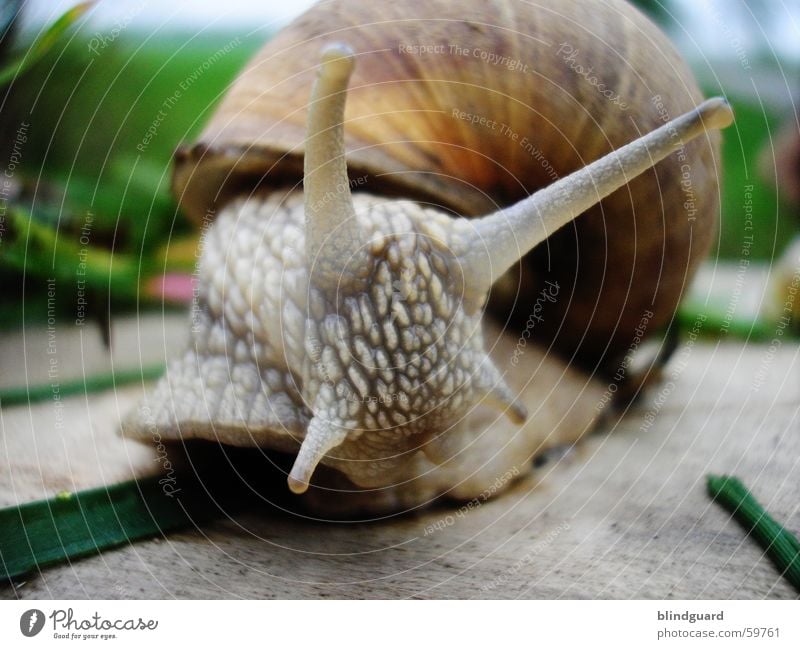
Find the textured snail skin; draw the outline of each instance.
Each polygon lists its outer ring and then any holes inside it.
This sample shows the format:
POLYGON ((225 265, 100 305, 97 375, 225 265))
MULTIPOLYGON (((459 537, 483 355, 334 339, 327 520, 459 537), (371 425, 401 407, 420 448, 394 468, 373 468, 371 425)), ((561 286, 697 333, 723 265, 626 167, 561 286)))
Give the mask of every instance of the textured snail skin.
POLYGON ((155 428, 165 437, 178 437, 181 428, 196 435, 245 446, 260 445, 294 452, 315 414, 323 423, 341 428, 342 436, 326 461, 360 487, 381 486, 407 478, 408 454, 420 449, 435 457, 439 446, 431 433, 444 434, 486 396, 506 409, 514 421, 521 422, 525 415, 484 350, 480 313, 465 314, 445 258, 450 249, 426 233, 448 224, 449 216, 414 204, 360 194, 353 197, 359 224, 370 244, 369 292, 351 293, 349 269, 343 266, 339 291, 329 296, 308 285, 308 264, 305 258, 303 194, 295 191, 281 198, 277 195, 234 202, 225 209, 205 237, 198 275, 199 292, 188 353, 172 362, 149 402, 125 427, 127 433, 138 437, 155 428))

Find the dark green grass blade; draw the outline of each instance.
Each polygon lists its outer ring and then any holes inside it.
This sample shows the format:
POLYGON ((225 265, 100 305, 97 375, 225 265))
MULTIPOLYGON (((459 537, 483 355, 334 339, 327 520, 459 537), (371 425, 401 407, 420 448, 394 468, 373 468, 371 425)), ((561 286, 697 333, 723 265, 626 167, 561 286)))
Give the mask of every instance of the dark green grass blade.
POLYGON ((708 475, 707 480, 708 493, 732 514, 736 519, 761 546, 785 578, 800 592, 800 541, 770 516, 755 499, 745 486, 736 477, 708 475))
MULTIPOLYGON (((162 363, 157 365, 129 370, 122 370, 111 373, 90 376, 70 381, 64 381, 57 384, 57 392, 60 398, 98 392, 137 382, 150 381, 158 378, 165 372, 165 367, 162 363)), ((28 404, 52 399, 54 395, 54 385, 49 383, 34 385, 4 388, 0 389, 0 407, 7 407, 24 404, 28 404)))
POLYGON ((221 488, 216 503, 209 494, 215 492, 215 484, 203 484, 194 476, 181 475, 173 480, 161 476, 57 496, 53 499, 33 502, 0 510, 0 579, 14 579, 53 563, 80 558, 141 539, 162 535, 166 532, 195 526, 221 516, 249 499, 235 496, 221 488))

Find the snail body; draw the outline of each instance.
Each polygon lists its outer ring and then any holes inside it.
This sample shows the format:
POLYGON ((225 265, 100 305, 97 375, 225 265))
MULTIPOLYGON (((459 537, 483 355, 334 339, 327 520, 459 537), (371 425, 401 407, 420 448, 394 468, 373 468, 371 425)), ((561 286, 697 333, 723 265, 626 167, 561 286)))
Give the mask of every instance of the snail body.
MULTIPOLYGON (((351 1, 319 5, 275 38, 236 83, 198 146, 178 157, 175 188, 189 212, 221 206, 204 239, 190 345, 183 357, 173 361, 145 405, 123 422, 123 433, 144 438, 157 429, 163 439, 199 437, 245 446, 261 446, 297 455, 287 481, 293 493, 306 493, 320 462, 346 478, 354 506, 393 509, 413 506, 445 493, 458 498, 475 497, 508 471, 517 472, 553 431, 539 426, 571 424, 557 396, 543 400, 532 413, 525 386, 511 385, 487 350, 483 315, 491 289, 511 269, 524 279, 538 263, 535 259, 521 270, 520 259, 577 217, 676 150, 689 157, 688 140, 731 122, 731 111, 723 100, 709 100, 637 139, 601 156, 610 138, 580 155, 595 161, 553 182, 543 182, 530 161, 512 149, 508 166, 491 157, 496 139, 479 137, 483 150, 467 146, 475 134, 462 122, 444 143, 431 137, 442 112, 428 108, 419 127, 394 99, 425 85, 397 54, 375 46, 382 30, 351 1), (298 61, 295 45, 323 50, 303 126, 302 155, 297 151, 295 98, 309 74, 282 70, 287 82, 256 83, 254 75, 274 53, 291 53, 287 61, 298 61), (356 151, 345 161, 345 100, 355 100, 356 151), (286 183, 300 156, 303 162, 303 190, 286 183), (503 425, 475 415, 490 405, 509 420, 503 425), (361 170, 367 170, 369 191, 350 191, 361 170), (250 112, 254 106, 272 120, 258 126, 250 112), (364 106, 369 87, 375 100, 370 114, 364 106), (381 146, 366 141, 394 132, 381 146), (557 416, 543 420, 541 409, 554 410, 557 416), (453 153, 465 150, 461 169, 453 153), (545 187, 527 196, 531 182, 545 187), (404 129, 407 147, 395 146, 404 129), (488 205, 484 216, 465 219, 488 205), (241 108, 234 121, 227 118, 237 105, 241 108)), ((549 12, 510 2, 495 2, 496 22, 522 23, 512 35, 487 20, 455 15, 450 2, 420 4, 420 22, 433 42, 444 24, 482 40, 491 27, 504 37, 474 48, 508 61, 532 61, 545 32, 536 22, 549 12)), ((483 76, 476 76, 474 60, 452 62, 449 76, 435 64, 426 77, 446 96, 435 98, 470 115, 492 115, 510 129, 525 103, 499 91, 487 68, 497 60, 478 57, 483 76), (493 100, 479 109, 463 91, 484 78, 493 100)), ((608 329, 607 318, 625 316, 624 307, 583 327, 591 340, 581 358, 594 360, 598 340, 617 345, 632 334, 608 329)), ((649 284, 650 308, 663 320, 681 293, 649 284)), ((686 237, 686 219, 676 219, 650 237, 674 248, 686 237)), ((557 36, 570 15, 597 3, 574 2, 551 20, 557 36)), ((565 282, 563 274, 537 277, 519 290, 528 292, 565 282)), ((691 162, 698 168, 712 153, 709 146, 695 147, 691 162)), ((580 332, 552 338, 561 352, 580 332)), ((448 135, 460 114, 451 111, 440 133, 448 135)), ((543 107, 533 105, 541 124, 552 126, 543 107)), ((567 325, 587 304, 561 314, 567 325)), ((578 438, 591 416, 566 437, 578 438)), ((693 256, 683 267, 683 281, 696 262, 693 256)), ((697 169, 698 179, 713 184, 713 176, 697 169)), ((390 15, 388 26, 408 22, 390 15)), ((555 371, 575 372, 562 361, 555 371)), ((634 25, 650 25, 633 13, 634 25)), ((624 217, 608 218, 614 228, 624 217)))

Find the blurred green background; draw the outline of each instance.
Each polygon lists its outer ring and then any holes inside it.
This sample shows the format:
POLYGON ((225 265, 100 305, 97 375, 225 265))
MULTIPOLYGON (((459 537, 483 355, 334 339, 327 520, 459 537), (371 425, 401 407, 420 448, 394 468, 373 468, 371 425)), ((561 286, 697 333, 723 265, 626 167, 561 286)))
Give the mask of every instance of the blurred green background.
MULTIPOLYGON (((135 22, 96 26, 90 20, 94 6, 72 12, 49 43, 41 43, 42 57, 17 71, 20 57, 35 51, 46 24, 20 31, 11 25, 22 3, 4 2, 1 13, 3 35, 0 52, 6 70, 13 72, 2 88, 0 112, 0 161, 14 160, 16 146, 19 160, 10 183, 3 186, 0 240, 0 327, 17 327, 46 320, 49 309, 74 318, 75 295, 61 289, 48 304, 47 277, 74 282, 78 264, 83 262, 90 313, 101 317, 109 308, 127 309, 150 297, 140 278, 169 269, 189 271, 194 260, 190 240, 166 265, 159 242, 190 235, 191 228, 177 210, 169 192, 170 160, 175 147, 197 134, 224 89, 256 49, 270 37, 269 28, 191 27, 137 28, 135 22), (229 52, 208 66, 204 64, 217 49, 228 46, 229 52), (88 253, 80 241, 83 227, 92 228, 88 253), (181 96, 174 107, 164 106, 164 100, 179 91, 181 96), (144 141, 151 125, 158 131, 149 141, 144 141), (184 82, 194 74, 196 79, 186 88, 184 82)), ((742 77, 741 49, 731 44, 730 61, 693 59, 684 39, 684 48, 708 95, 725 94, 734 106, 738 126, 725 132, 723 222, 715 256, 736 261, 741 257, 744 222, 742 186, 753 183, 758 219, 750 259, 772 262, 798 230, 795 208, 778 200, 775 183, 758 175, 758 158, 788 111, 792 93, 800 89, 797 60, 784 60, 768 46, 748 45, 748 64, 753 69, 742 77), (762 96, 745 76, 758 74, 763 69, 775 76, 776 96, 785 93, 784 101, 762 96)), ((672 3, 654 0, 638 2, 680 44, 682 25, 672 3)))

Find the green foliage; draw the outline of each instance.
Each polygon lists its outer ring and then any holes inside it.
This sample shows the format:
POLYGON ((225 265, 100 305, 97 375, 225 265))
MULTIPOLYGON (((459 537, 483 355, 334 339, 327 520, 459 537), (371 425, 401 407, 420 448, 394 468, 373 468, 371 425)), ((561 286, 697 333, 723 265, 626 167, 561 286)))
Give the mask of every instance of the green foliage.
POLYGON ((92 6, 93 2, 82 2, 64 13, 28 48, 18 54, 14 61, 0 68, 0 86, 4 86, 14 79, 21 75, 43 57, 58 41, 63 34, 92 6))
POLYGON ((777 257, 796 231, 793 220, 784 213, 785 208, 779 205, 777 193, 758 174, 758 159, 764 147, 769 143, 770 135, 778 125, 777 117, 764 112, 763 108, 741 99, 731 98, 736 120, 734 126, 725 130, 723 136, 722 222, 717 253, 719 257, 738 261, 746 254, 750 260, 770 260, 777 257), (752 204, 752 214, 746 212, 746 201, 752 204), (750 254, 742 253, 746 246, 750 254), (745 237, 752 236, 752 242, 745 237), (747 228, 752 222, 752 230, 747 228))
POLYGON ((248 39, 220 33, 212 35, 123 33, 111 42, 82 29, 65 47, 52 51, 12 97, 11 112, 31 122, 25 153, 25 167, 29 176, 42 177, 63 187, 67 212, 82 214, 88 209, 97 215, 99 227, 113 229, 124 222, 125 239, 117 242, 123 251, 145 250, 172 230, 176 215, 169 191, 172 152, 179 144, 195 137, 224 89, 265 36, 255 35, 248 39), (209 65, 209 58, 221 47, 231 44, 230 51, 209 65))
MULTIPOLYGON (((144 33, 122 30, 100 33, 84 28, 60 39, 45 52, 37 50, 38 63, 10 85, 11 92, 2 111, 0 160, 20 159, 3 197, 8 201, 1 218, 8 235, 0 235, 0 275, 10 290, 0 296, 1 326, 21 326, 20 297, 41 305, 27 310, 25 324, 45 316, 46 277, 56 276, 75 285, 77 254, 86 245, 76 246, 81 230, 91 221, 87 258, 95 263, 92 286, 104 295, 111 293, 117 306, 134 305, 144 273, 156 270, 154 257, 160 246, 176 234, 190 230, 170 194, 171 161, 175 147, 194 138, 235 75, 269 35, 261 30, 246 36, 229 33, 144 33), (24 125, 24 138, 18 135, 24 125)), ((75 308, 63 290, 57 305, 66 315, 75 308)), ((61 35, 66 27, 62 19, 46 33, 61 35)))

